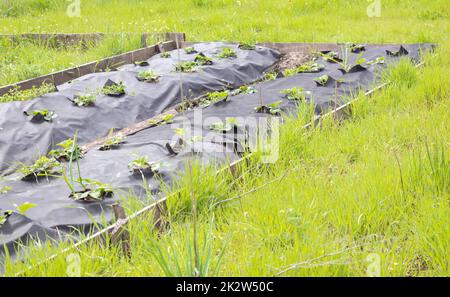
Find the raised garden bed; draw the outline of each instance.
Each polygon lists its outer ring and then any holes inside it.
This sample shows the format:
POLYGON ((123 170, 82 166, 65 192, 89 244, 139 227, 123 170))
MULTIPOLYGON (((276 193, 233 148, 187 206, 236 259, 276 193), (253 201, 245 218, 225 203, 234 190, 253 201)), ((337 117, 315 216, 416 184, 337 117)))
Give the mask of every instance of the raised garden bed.
MULTIPOLYGON (((157 197, 160 190, 162 180, 169 182, 176 178, 178 170, 183 170, 184 161, 198 159, 208 163, 223 165, 240 160, 242 153, 247 150, 253 151, 256 140, 255 127, 242 122, 244 118, 276 118, 283 113, 295 110, 299 104, 312 104, 318 116, 333 110, 339 110, 348 104, 349 96, 359 90, 366 91, 378 82, 379 71, 397 61, 401 56, 387 54, 386 50, 394 53, 402 51, 399 45, 365 45, 363 50, 359 49, 360 53, 349 53, 351 64, 362 57, 367 61, 374 61, 383 56, 384 63, 360 63, 365 69, 359 72, 339 71, 341 65, 321 56, 315 61, 308 60, 289 68, 293 73, 286 77, 280 77, 286 69, 280 69, 268 79, 264 72, 273 68, 268 67, 258 73, 254 86, 242 88, 234 82, 233 90, 223 93, 219 90, 196 100, 206 100, 188 110, 172 108, 170 117, 159 116, 150 120, 145 120, 145 124, 130 127, 113 135, 109 139, 118 135, 126 136, 126 142, 119 145, 116 149, 103 150, 93 150, 94 146, 86 146, 90 148, 78 162, 85 179, 99 180, 113 187, 115 191, 110 197, 106 195, 101 200, 90 199, 89 210, 98 221, 103 214, 108 220, 112 221, 112 213, 109 207, 118 198, 113 194, 118 190, 133 190, 137 193, 145 193, 149 191, 157 197), (195 114, 200 108, 204 119, 215 118, 212 122, 204 121, 197 124, 194 120, 195 114), (175 129, 173 125, 184 127, 187 122, 193 123, 189 132, 175 129), (142 178, 146 179, 147 189, 143 188, 142 178), (324 67, 315 67, 313 63, 322 64, 324 67), (132 157, 137 153, 143 158, 132 157), (233 149, 224 151, 229 145, 233 149)), ((22 239, 26 236, 39 235, 44 240, 46 232, 52 235, 55 230, 65 230, 60 226, 81 225, 91 226, 91 217, 84 213, 76 212, 69 207, 83 202, 68 198, 73 193, 62 179, 54 179, 41 183, 37 186, 33 181, 10 181, 1 186, 9 188, 0 201, 0 211, 12 210, 12 204, 30 201, 34 197, 47 197, 44 203, 33 208, 25 216, 11 220, 10 214, 3 224, 10 232, 4 242, 11 248, 16 239, 22 239), (35 234, 15 230, 11 224, 20 220, 34 226, 35 234), (55 202, 68 206, 55 209, 50 207, 55 202)), ((292 48, 302 48, 301 54, 312 57, 310 49, 317 51, 339 51, 339 45, 310 45, 296 44, 292 48)), ((213 65, 223 58, 216 56, 223 52, 223 47, 232 48, 237 54, 237 58, 230 57, 225 59, 239 59, 239 44, 222 44, 206 55, 213 57, 213 65)), ((409 57, 418 62, 420 48, 429 49, 430 45, 403 45, 409 57)), ((245 49, 247 58, 252 51, 266 50, 257 45, 255 49, 245 49)), ((128 106, 132 106, 135 97, 127 97, 128 106)), ((287 46, 282 44, 279 48, 282 53, 286 53, 287 46)), ((191 45, 197 50, 202 47, 202 43, 191 45)), ((136 66, 127 64, 123 69, 129 70, 136 66)), ((163 66, 158 73, 164 73, 164 69, 174 68, 163 66)), ((202 81, 200 76, 192 76, 192 79, 202 81)), ((155 68, 150 61, 149 66, 138 66, 145 67, 155 68)), ((277 44, 269 44, 276 50, 277 44)), ((231 84, 223 84, 229 88, 231 84)), ((83 197, 84 192, 78 192, 83 197)), ((142 82, 146 85, 154 85, 142 82)))

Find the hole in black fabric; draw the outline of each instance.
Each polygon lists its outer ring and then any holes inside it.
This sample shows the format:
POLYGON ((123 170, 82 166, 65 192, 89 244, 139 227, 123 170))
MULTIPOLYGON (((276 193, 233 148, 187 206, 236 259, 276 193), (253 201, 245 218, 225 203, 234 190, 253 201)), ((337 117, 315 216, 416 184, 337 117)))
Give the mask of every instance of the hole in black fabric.
POLYGON ((394 52, 390 51, 391 50, 386 50, 386 54, 389 56, 395 56, 393 57, 408 55, 408 51, 402 46, 400 46, 399 50, 394 52))

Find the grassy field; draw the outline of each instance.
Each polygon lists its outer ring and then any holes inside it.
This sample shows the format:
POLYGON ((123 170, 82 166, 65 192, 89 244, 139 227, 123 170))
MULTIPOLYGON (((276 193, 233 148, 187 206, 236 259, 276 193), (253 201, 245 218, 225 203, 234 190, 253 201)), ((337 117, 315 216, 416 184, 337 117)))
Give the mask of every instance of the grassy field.
MULTIPOLYGON (((66 14, 67 6, 71 3, 64 0, 30 0, 10 1, 0 1, 0 32, 5 34, 31 32, 51 33, 55 32, 76 33, 82 32, 131 33, 175 31, 186 32, 188 40, 199 41, 203 40, 264 41, 330 42, 369 42, 374 43, 441 42, 450 35, 449 21, 450 13, 447 0, 397 1, 382 1, 381 18, 369 18, 366 13, 367 1, 354 1, 346 0, 325 1, 319 0, 307 1, 191 0, 158 1, 128 0, 81 0, 80 17, 70 17, 66 14)), ((56 49, 45 46, 35 46, 25 43, 14 46, 5 41, 0 42, 0 85, 4 85, 54 71, 139 47, 139 39, 125 37, 107 40, 99 46, 94 46, 84 50, 76 47, 69 50, 56 49)))
MULTIPOLYGON (((361 97, 349 119, 341 124, 326 120, 320 128, 309 130, 299 128, 310 119, 308 114, 299 114, 298 118, 288 118, 281 131, 280 160, 271 166, 261 166, 255 157, 235 181, 225 172, 218 179, 211 169, 200 169, 196 166, 182 179, 180 197, 168 201, 170 230, 159 236, 150 229, 150 220, 136 220, 130 226, 132 259, 125 259, 116 248, 106 249, 98 244, 91 244, 38 266, 43 258, 64 247, 33 247, 30 257, 23 263, 7 264, 6 275, 18 274, 54 276, 80 272, 82 276, 187 275, 258 276, 363 276, 379 263, 381 276, 449 276, 450 176, 449 120, 450 116, 449 29, 449 12, 446 1, 382 1, 381 18, 368 18, 365 11, 368 2, 342 1, 264 1, 260 4, 250 1, 143 1, 82 1, 81 19, 66 18, 63 6, 40 7, 40 13, 30 0, 11 16, 3 17, 0 22, 7 32, 25 32, 43 14, 38 31, 149 31, 154 29, 183 31, 193 40, 235 40, 250 39, 258 41, 352 41, 373 43, 388 42, 436 42, 440 45, 435 56, 427 56, 425 67, 416 70, 409 62, 403 61, 383 78, 393 82, 370 98, 361 97), (75 266, 79 255, 81 266, 75 266)), ((129 198, 126 203, 129 214, 145 204, 129 198)), ((26 65, 19 55, 17 65, 26 65)))

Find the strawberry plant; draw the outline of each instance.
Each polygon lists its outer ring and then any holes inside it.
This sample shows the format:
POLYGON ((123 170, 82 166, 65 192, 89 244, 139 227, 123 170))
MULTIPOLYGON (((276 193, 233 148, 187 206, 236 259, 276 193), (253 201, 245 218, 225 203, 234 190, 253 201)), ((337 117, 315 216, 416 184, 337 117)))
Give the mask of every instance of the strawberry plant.
POLYGON ((194 47, 188 47, 184 48, 184 50, 186 54, 190 54, 197 53, 197 52, 194 47))
POLYGON ((359 53, 363 51, 365 51, 365 45, 361 44, 347 43, 346 46, 352 53, 359 53))
POLYGON ((83 189, 81 191, 77 191, 73 190, 73 191, 69 197, 76 201, 99 201, 104 200, 104 198, 110 197, 113 193, 112 188, 108 184, 104 184, 96 180, 85 178, 81 178, 77 181, 82 185, 83 189))
POLYGON ((318 86, 325 86, 329 79, 329 76, 327 75, 322 75, 322 76, 315 78, 314 79, 314 80, 318 86))
POLYGON ((268 105, 262 105, 255 107, 255 111, 258 113, 267 113, 273 115, 280 115, 281 113, 281 109, 279 106, 281 105, 282 101, 277 101, 273 103, 268 105))
POLYGON ((54 112, 47 109, 41 109, 43 110, 24 111, 24 114, 29 117, 31 117, 31 120, 29 121, 36 123, 41 123, 45 121, 50 122, 57 116, 54 112))
POLYGON ((297 74, 297 69, 295 68, 291 68, 289 69, 285 69, 282 73, 284 77, 290 77, 296 74, 297 74))
POLYGON ((138 73, 137 78, 139 81, 150 82, 156 82, 159 80, 160 76, 155 73, 154 71, 150 70, 146 71, 142 71, 138 73))
POLYGON ((61 162, 66 161, 73 161, 75 157, 80 158, 83 156, 82 150, 81 149, 78 145, 74 146, 74 142, 72 138, 71 138, 57 144, 56 145, 61 148, 57 150, 51 150, 48 154, 49 157, 52 157, 61 162))
POLYGON ((311 62, 301 65, 296 69, 297 73, 310 73, 319 72, 324 69, 324 65, 321 64, 313 61, 314 62, 311 62))
POLYGON ((198 64, 196 65, 212 65, 213 63, 212 59, 206 56, 202 53, 200 53, 195 57, 194 61, 198 64))
POLYGON ((230 94, 234 96, 234 95, 243 94, 252 94, 257 93, 257 91, 254 87, 250 86, 246 86, 244 85, 235 90, 233 90, 230 94))
POLYGON ((275 80, 278 76, 279 75, 275 72, 268 72, 264 74, 263 79, 263 80, 268 81, 275 80))
POLYGON ((104 144, 99 147, 99 150, 103 151, 110 150, 113 148, 117 148, 119 146, 124 143, 124 141, 125 137, 118 135, 117 135, 110 137, 109 135, 108 138, 105 142, 104 144))
POLYGON ((142 175, 150 174, 152 175, 158 173, 160 169, 163 165, 161 162, 151 162, 149 161, 147 156, 138 156, 128 164, 128 167, 131 172, 135 174, 138 173, 142 175))
POLYGON ((96 96, 93 94, 88 94, 84 95, 76 95, 73 100, 73 103, 78 106, 80 107, 85 106, 92 106, 94 105, 96 100, 96 96))
POLYGON ((69 176, 67 176, 66 169, 63 165, 62 170, 62 177, 64 181, 71 190, 70 198, 77 201, 99 201, 111 196, 113 192, 112 188, 108 184, 104 184, 96 180, 86 178, 82 178, 79 162, 78 150, 75 148, 78 146, 77 137, 77 132, 76 130, 73 140, 73 144, 71 150, 75 156, 71 156, 68 166, 69 170, 69 176), (78 177, 76 180, 73 177, 72 167, 73 161, 71 160, 75 160, 77 165, 78 177), (82 189, 77 191, 75 188, 75 183, 79 184, 82 189))
POLYGON ((38 177, 44 176, 49 177, 47 176, 56 174, 60 172, 59 166, 60 164, 57 160, 48 158, 47 156, 42 156, 33 163, 35 164, 29 165, 22 164, 18 171, 22 176, 22 180, 28 180, 31 178, 35 178, 37 182, 38 177))
POLYGON ((217 91, 208 93, 207 98, 207 100, 211 103, 217 102, 223 100, 227 100, 229 94, 228 91, 224 90, 225 91, 217 91))
POLYGON ((125 94, 125 86, 123 82, 121 81, 118 83, 113 82, 112 80, 108 79, 101 91, 104 95, 115 97, 120 97, 125 94))
POLYGON ((305 91, 304 88, 298 87, 299 88, 295 87, 294 88, 286 89, 281 91, 281 93, 285 95, 287 99, 292 100, 303 101, 306 99, 306 95, 309 95, 310 93, 309 91, 305 91))
POLYGON ((195 68, 199 65, 196 62, 192 61, 188 62, 181 62, 175 65, 175 70, 179 72, 185 72, 190 73, 188 72, 193 72, 197 69, 195 68))
POLYGON ((171 57, 170 53, 168 52, 164 52, 160 54, 160 57, 163 58, 167 58, 171 57))
POLYGON ((220 58, 233 58, 237 57, 236 53, 233 49, 225 47, 223 47, 221 52, 217 55, 220 58))

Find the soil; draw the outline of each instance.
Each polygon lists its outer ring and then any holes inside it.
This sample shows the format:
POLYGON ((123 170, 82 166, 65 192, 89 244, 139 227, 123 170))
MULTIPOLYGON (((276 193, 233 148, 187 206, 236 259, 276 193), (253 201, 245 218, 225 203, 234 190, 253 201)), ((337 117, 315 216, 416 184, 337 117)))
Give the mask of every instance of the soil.
POLYGON ((300 52, 288 52, 290 53, 283 54, 274 69, 277 72, 281 72, 287 69, 295 68, 311 60, 312 56, 311 55, 300 52))

